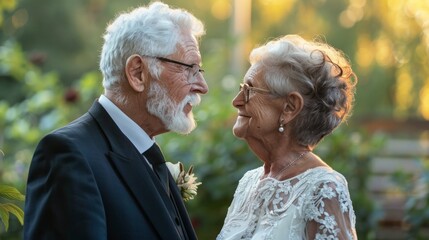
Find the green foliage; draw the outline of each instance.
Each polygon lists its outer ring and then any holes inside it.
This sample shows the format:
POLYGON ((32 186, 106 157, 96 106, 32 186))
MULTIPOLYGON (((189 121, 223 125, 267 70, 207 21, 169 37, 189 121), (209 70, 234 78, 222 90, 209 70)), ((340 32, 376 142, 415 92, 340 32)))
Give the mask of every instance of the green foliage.
POLYGON ((17 217, 22 226, 23 223, 24 213, 22 209, 20 207, 13 203, 8 202, 4 203, 3 204, 3 199, 23 202, 25 198, 16 188, 4 185, 0 185, 0 219, 4 225, 6 231, 8 231, 9 225, 9 215, 12 214, 17 217))
POLYGON ((0 27, 3 23, 4 19, 4 12, 6 11, 10 11, 16 8, 17 1, 13 0, 0 0, 0 27))
MULTIPOLYGON (((23 220, 24 215, 23 211, 21 207, 12 202, 5 202, 6 200, 15 201, 24 201, 24 196, 15 188, 10 186, 4 185, 0 185, 0 219, 3 224, 6 232, 9 228, 9 217, 11 213, 16 216, 22 226, 23 220)), ((16 59, 14 55, 8 56, 7 52, 7 48, 0 47, 0 75, 4 72, 8 70, 4 68, 8 68, 18 66, 20 64, 9 64, 5 62, 12 62, 16 59)), ((12 0, 0 0, 0 27, 3 23, 3 15, 4 11, 9 11, 15 8, 16 1, 12 0)), ((8 106, 6 103, 0 102, 0 119, 4 119, 4 114, 7 110, 8 106)), ((4 153, 0 148, 0 167, 1 165, 1 161, 4 157, 4 153)), ((2 122, 0 122, 0 127, 2 127, 2 122)), ((1 170, 0 173, 1 176, 1 170)))
POLYGON ((30 63, 25 57, 17 43, 10 43, 2 47, 3 51, 8 54, 0 54, 0 69, 2 69, 3 81, 7 81, 12 85, 19 86, 23 93, 18 102, 15 98, 5 98, 0 101, 0 126, 3 130, 1 136, 3 140, 0 144, 5 154, 4 161, 0 161, 0 165, 4 167, 5 171, 0 171, 0 180, 16 184, 22 188, 26 183, 20 181, 27 179, 25 173, 27 168, 36 143, 40 140, 42 136, 56 128, 62 126, 81 115, 101 92, 101 78, 99 74, 94 72, 87 73, 72 86, 66 86, 61 83, 56 73, 52 72, 44 73, 38 68, 30 63), (17 174, 12 174, 6 170, 11 170, 17 168, 23 170, 17 174), (17 60, 12 63, 5 61, 12 56, 17 60), (10 67, 15 64, 19 64, 19 67, 10 67))
MULTIPOLYGON (((7 84, 8 88, 0 88, 0 92, 5 93, 0 101, 0 147, 3 151, 0 157, 0 182, 17 187, 20 191, 24 191, 26 183, 28 168, 36 145, 42 136, 56 128, 64 125, 81 115, 101 93, 101 78, 98 72, 89 72, 76 81, 70 87, 61 82, 57 73, 53 72, 43 72, 29 61, 20 46, 15 41, 9 41, 0 47, 0 78, 2 85, 7 84)), ((7 203, 0 203, 0 216, 5 225, 5 229, 10 231, 4 236, 19 238, 22 227, 12 222, 9 229, 9 212, 16 216, 21 224, 23 215, 21 204, 7 203)), ((15 195, 4 195, 10 197, 15 195)))
POLYGON ((404 195, 407 196, 407 201, 405 207, 405 215, 406 213, 405 221, 407 224, 407 239, 416 239, 420 240, 427 239, 428 233, 424 230, 429 228, 429 166, 424 164, 429 159, 421 159, 422 166, 422 172, 417 176, 413 174, 409 174, 402 172, 397 172, 392 176, 394 181, 398 184, 404 195))

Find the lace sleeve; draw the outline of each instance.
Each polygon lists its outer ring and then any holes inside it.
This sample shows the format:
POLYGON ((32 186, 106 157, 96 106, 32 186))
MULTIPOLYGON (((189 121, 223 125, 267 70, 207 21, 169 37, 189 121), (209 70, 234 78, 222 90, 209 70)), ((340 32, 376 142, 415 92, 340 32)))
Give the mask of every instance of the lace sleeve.
POLYGON ((306 222, 306 231, 307 239, 312 239, 321 240, 327 239, 331 240, 340 239, 357 239, 355 228, 355 216, 352 205, 346 182, 333 182, 324 182, 317 186, 316 184, 314 193, 304 210, 304 215, 306 222))

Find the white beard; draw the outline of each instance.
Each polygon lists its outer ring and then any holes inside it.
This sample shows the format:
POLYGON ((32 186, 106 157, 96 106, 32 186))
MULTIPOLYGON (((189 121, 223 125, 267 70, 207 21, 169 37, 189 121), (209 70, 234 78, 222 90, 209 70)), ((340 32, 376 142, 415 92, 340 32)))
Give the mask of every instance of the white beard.
POLYGON ((163 88, 155 80, 150 84, 149 93, 147 104, 147 108, 150 113, 158 117, 164 124, 168 130, 182 134, 187 134, 191 132, 196 126, 196 122, 193 115, 192 111, 187 114, 185 114, 183 110, 186 104, 190 103, 193 107, 200 103, 200 96, 197 94, 190 94, 185 97, 180 103, 176 104, 170 97, 168 92, 163 88))

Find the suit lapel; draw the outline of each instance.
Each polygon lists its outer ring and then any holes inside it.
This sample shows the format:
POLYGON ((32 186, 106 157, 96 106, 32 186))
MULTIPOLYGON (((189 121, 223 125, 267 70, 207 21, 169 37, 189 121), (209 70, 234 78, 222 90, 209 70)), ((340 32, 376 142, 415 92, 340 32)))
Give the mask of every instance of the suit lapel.
POLYGON ((147 217, 150 219, 154 227, 163 239, 180 239, 168 211, 162 203, 169 197, 165 194, 159 194, 164 191, 152 170, 145 162, 142 156, 124 134, 120 130, 102 106, 96 101, 88 112, 96 119, 110 145, 111 150, 108 154, 108 158, 118 174, 127 186, 132 195, 136 198, 139 206, 147 217))

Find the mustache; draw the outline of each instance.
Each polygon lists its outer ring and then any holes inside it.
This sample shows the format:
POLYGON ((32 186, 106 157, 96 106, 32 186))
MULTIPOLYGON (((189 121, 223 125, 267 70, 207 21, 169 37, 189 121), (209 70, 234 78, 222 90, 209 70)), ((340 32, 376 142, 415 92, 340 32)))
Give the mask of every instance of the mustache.
POLYGON ((188 103, 192 106, 196 106, 200 104, 201 100, 201 98, 199 94, 195 94, 194 92, 194 94, 190 94, 186 96, 184 100, 182 101, 182 105, 186 105, 188 103))

